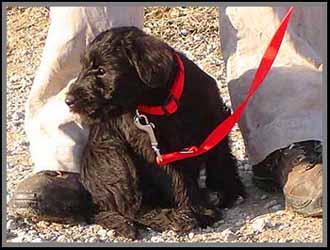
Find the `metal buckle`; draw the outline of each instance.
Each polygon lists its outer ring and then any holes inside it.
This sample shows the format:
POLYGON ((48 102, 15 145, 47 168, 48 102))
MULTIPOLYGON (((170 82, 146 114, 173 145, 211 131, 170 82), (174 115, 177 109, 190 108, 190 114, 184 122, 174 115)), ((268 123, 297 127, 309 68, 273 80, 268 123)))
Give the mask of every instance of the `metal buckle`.
POLYGON ((134 122, 136 126, 140 129, 144 131, 148 134, 151 144, 152 148, 158 157, 161 158, 160 150, 159 150, 158 146, 158 142, 155 136, 154 131, 155 126, 153 123, 149 122, 147 116, 140 114, 137 109, 136 112, 136 114, 134 118, 134 122), (144 120, 142 124, 141 120, 144 120))
POLYGON ((194 146, 192 147, 185 148, 180 151, 181 154, 188 154, 196 152, 198 149, 194 146))

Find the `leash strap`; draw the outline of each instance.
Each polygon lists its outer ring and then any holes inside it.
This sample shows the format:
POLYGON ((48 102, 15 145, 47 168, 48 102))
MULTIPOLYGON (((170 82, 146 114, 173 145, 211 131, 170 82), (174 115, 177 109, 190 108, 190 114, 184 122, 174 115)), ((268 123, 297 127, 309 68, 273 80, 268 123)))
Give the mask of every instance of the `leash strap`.
POLYGON ((291 6, 288 12, 282 21, 282 22, 272 39, 265 52, 263 57, 257 70, 253 81, 247 95, 245 99, 238 107, 235 112, 219 125, 215 128, 202 144, 199 147, 195 146, 191 146, 186 148, 182 151, 165 154, 157 156, 156 160, 158 165, 162 166, 170 163, 188 158, 194 157, 202 154, 208 151, 218 144, 231 130, 233 126, 237 123, 249 100, 251 98, 263 81, 268 73, 276 57, 283 39, 291 15, 294 8, 291 6))

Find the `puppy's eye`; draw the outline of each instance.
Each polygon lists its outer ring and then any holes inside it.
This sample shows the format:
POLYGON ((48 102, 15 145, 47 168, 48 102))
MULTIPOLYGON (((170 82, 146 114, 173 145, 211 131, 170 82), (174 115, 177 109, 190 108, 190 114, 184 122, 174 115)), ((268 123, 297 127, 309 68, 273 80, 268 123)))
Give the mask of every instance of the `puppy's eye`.
POLYGON ((103 68, 99 67, 97 71, 97 76, 101 76, 105 75, 106 72, 103 68))

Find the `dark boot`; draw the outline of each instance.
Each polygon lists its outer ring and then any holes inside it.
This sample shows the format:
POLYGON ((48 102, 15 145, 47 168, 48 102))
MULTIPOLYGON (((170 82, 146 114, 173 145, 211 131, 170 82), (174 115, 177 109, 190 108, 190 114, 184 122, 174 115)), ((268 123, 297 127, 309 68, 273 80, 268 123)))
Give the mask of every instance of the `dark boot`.
POLYGON ((79 180, 79 174, 67 172, 45 171, 41 171, 22 181, 18 186, 12 198, 9 203, 9 208, 12 213, 27 218, 36 218, 40 220, 43 220, 62 223, 70 223, 84 220, 88 220, 91 216, 93 212, 93 206, 89 194, 82 185, 79 180))
POLYGON ((322 216, 322 146, 321 142, 315 141, 305 141, 303 142, 295 143, 286 148, 278 150, 271 154, 262 162, 253 166, 253 181, 257 187, 269 192, 283 191, 287 209, 293 210, 306 216, 322 216))

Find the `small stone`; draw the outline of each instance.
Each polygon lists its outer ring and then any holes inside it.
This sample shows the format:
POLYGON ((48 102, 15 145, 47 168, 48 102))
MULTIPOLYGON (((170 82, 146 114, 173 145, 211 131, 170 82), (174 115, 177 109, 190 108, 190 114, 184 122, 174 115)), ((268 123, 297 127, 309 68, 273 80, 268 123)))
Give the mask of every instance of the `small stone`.
POLYGON ((28 234, 32 236, 37 236, 38 234, 39 233, 35 230, 30 230, 29 229, 28 234))
POLYGON ((23 242, 24 236, 19 236, 17 237, 12 239, 11 242, 23 242))
POLYGON ((281 224, 278 226, 278 230, 281 231, 289 226, 285 224, 281 224))
POLYGON ((239 205, 243 203, 244 202, 244 198, 241 196, 239 196, 235 202, 235 205, 239 205))
POLYGON ((180 32, 183 36, 187 36, 189 33, 190 32, 186 29, 182 29, 180 32))
POLYGON ((16 233, 9 231, 8 233, 7 231, 6 237, 7 235, 7 240, 10 240, 18 236, 16 233))
POLYGON ((235 224, 237 226, 241 226, 246 222, 242 219, 238 220, 235 224))
POLYGON ((209 226, 208 226, 202 231, 207 232, 212 232, 213 230, 213 228, 209 226))
POLYGON ((146 34, 151 34, 152 33, 150 28, 146 27, 144 28, 144 32, 148 33, 146 34))
POLYGON ((193 239, 194 235, 193 231, 192 233, 191 231, 188 235, 188 237, 190 240, 193 239))
POLYGON ((13 74, 9 79, 10 82, 14 82, 18 80, 19 80, 19 76, 15 74, 13 74))
POLYGON ((97 238, 93 236, 94 237, 89 238, 88 241, 88 242, 93 243, 91 242, 96 242, 97 240, 97 238))
POLYGON ((26 140, 23 140, 21 143, 22 146, 24 147, 28 147, 30 144, 30 142, 26 140))
POLYGON ((9 219, 7 222, 6 226, 7 228, 7 230, 13 230, 17 228, 17 226, 14 220, 13 219, 9 219))
POLYGON ((15 112, 13 116, 13 120, 17 121, 18 120, 23 120, 25 115, 24 112, 18 112, 20 111, 16 112, 15 112))
POLYGON ((273 224, 272 220, 269 218, 270 219, 266 220, 266 226, 267 228, 271 228, 276 224, 273 224))
POLYGON ((269 223, 266 218, 260 218, 256 219, 252 224, 252 227, 255 232, 262 232, 269 223))
POLYGON ((15 120, 14 122, 13 120, 13 125, 16 127, 20 127, 23 123, 23 122, 19 120, 15 120))
POLYGON ((264 208, 268 209, 269 208, 277 204, 277 201, 275 200, 273 200, 269 202, 264 205, 264 208))
POLYGON ((269 197, 265 194, 264 194, 259 198, 262 200, 264 200, 268 198, 269 197))
POLYGON ((115 230, 110 230, 107 232, 107 236, 110 238, 111 238, 115 237, 115 230))
POLYGON ((280 210, 275 212, 276 215, 280 215, 280 216, 286 213, 285 212, 284 210, 280 210))
POLYGON ((102 229, 98 231, 98 236, 99 234, 102 238, 106 237, 107 233, 108 232, 104 229, 102 229))
POLYGON ((174 8, 172 8, 169 12, 170 19, 171 18, 176 18, 180 16, 180 11, 178 9, 174 8))
POLYGON ((174 237, 178 234, 174 231, 172 230, 168 230, 170 231, 165 232, 165 235, 168 237, 174 237))
POLYGON ((232 232, 230 228, 228 228, 221 233, 223 236, 225 241, 232 241, 238 238, 237 237, 233 232, 232 232))
POLYGON ((151 237, 150 241, 153 242, 163 242, 164 241, 161 237, 157 236, 152 236, 154 237, 151 237))
POLYGON ((271 207, 271 208, 273 211, 277 211, 282 209, 282 205, 280 204, 276 205, 271 207))
POLYGON ((245 171, 250 171, 251 168, 249 164, 245 164, 243 168, 245 171))
POLYGON ((213 226, 214 227, 218 227, 224 224, 226 222, 224 220, 220 220, 216 222, 213 226))
POLYGON ((57 239, 57 241, 61 242, 65 242, 66 241, 66 237, 64 235, 60 235, 57 239))
POLYGON ((42 239, 38 238, 33 239, 31 242, 37 242, 35 243, 42 242, 42 239))

